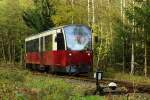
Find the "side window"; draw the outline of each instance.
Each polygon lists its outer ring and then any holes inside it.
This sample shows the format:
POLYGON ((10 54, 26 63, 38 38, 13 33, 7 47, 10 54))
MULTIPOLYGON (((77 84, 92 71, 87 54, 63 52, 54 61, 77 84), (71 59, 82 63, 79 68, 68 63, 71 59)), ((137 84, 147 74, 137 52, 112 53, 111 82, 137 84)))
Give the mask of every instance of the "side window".
POLYGON ((38 52, 39 50, 39 39, 37 39, 33 40, 34 45, 33 43, 34 47, 33 50, 34 52, 38 52))
POLYGON ((27 41, 26 44, 26 52, 33 52, 33 40, 29 40, 31 41, 27 41))
POLYGON ((63 33, 58 33, 56 39, 55 39, 57 42, 57 50, 65 50, 64 39, 63 33))
POLYGON ((38 52, 39 50, 39 39, 34 39, 36 40, 27 41, 26 44, 26 52, 38 52))
POLYGON ((30 46, 30 41, 27 41, 26 44, 26 52, 30 52, 31 51, 30 48, 31 44, 30 46))
POLYGON ((43 50, 43 37, 41 37, 40 40, 40 49, 42 53, 43 50))
POLYGON ((52 50, 52 35, 49 35, 45 37, 45 50, 48 51, 48 50, 52 50))

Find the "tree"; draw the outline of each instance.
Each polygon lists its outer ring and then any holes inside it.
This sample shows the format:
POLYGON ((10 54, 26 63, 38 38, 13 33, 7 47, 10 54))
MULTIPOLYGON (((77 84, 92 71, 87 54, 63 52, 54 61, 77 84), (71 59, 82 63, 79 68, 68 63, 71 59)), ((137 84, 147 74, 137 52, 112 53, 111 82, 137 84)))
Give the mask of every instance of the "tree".
POLYGON ((54 23, 55 26, 58 26, 66 24, 71 24, 72 22, 75 23, 75 18, 74 20, 75 16, 74 15, 75 1, 74 2, 70 0, 58 0, 54 2, 55 6, 54 5, 54 9, 56 9, 55 13, 52 17, 52 19, 54 23))
POLYGON ((53 22, 51 18, 51 17, 54 13, 54 11, 52 3, 47 0, 34 0, 34 7, 25 11, 24 10, 23 18, 27 26, 37 31, 38 32, 39 32, 49 29, 49 28, 54 26, 53 22))
MULTIPOLYGON (((148 34, 150 31, 149 27, 150 25, 150 3, 148 0, 146 1, 137 1, 135 5, 133 5, 132 9, 130 6, 128 9, 126 13, 127 16, 130 21, 133 21, 134 26, 133 30, 135 30, 133 31, 137 33, 137 31, 140 31, 141 34, 142 32, 141 37, 143 33, 144 35, 144 39, 143 37, 144 43, 144 73, 146 77, 147 75, 147 40, 148 42, 147 38, 148 34)), ((132 65, 131 69, 133 67, 132 65)), ((135 40, 135 37, 134 38, 135 40)), ((132 74, 132 71, 131 72, 132 74)))
POLYGON ((0 12, 0 44, 2 47, 0 51, 2 51, 0 55, 2 55, 3 60, 6 62, 13 63, 17 61, 20 61, 20 53, 21 55, 20 49, 22 49, 22 45, 24 44, 24 38, 27 34, 28 33, 32 33, 32 31, 27 28, 24 23, 22 17, 22 10, 19 4, 19 0, 14 0, 16 1, 10 0, 2 0, 4 1, 0 1, 0 10, 3 12, 0 12))

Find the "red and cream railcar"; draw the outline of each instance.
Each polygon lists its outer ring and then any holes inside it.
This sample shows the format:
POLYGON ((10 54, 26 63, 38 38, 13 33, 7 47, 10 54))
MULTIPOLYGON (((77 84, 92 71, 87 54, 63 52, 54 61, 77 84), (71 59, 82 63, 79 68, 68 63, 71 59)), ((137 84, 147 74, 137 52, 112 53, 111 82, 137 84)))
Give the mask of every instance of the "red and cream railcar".
POLYGON ((27 67, 31 67, 33 66, 43 68, 45 68, 53 72, 58 72, 77 73, 83 73, 90 72, 90 71, 92 68, 92 36, 90 28, 84 25, 78 25, 74 24, 76 25, 68 25, 55 28, 49 30, 26 38, 25 41, 25 46, 26 50, 25 55, 25 62, 27 67))

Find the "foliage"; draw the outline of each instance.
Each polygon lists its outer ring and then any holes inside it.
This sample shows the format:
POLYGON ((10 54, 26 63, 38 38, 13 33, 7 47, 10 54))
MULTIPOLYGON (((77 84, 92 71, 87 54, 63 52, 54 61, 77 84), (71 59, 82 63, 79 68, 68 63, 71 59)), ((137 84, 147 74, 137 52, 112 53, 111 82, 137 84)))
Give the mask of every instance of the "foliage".
POLYGON ((31 79, 30 76, 27 78, 27 82, 25 83, 25 87, 29 89, 36 89, 34 90, 38 92, 37 94, 37 98, 46 99, 51 99, 56 100, 60 98, 61 100, 61 98, 65 100, 65 99, 69 99, 68 98, 72 93, 73 89, 71 85, 66 83, 62 80, 57 80, 53 78, 51 78, 51 81, 48 77, 38 76, 40 77, 34 76, 33 75, 31 79))
POLYGON ((20 82, 24 81, 24 74, 27 72, 21 72, 20 74, 20 71, 14 70, 13 69, 10 73, 9 70, 4 70, 3 72, 3 69, 0 73, 0 79, 3 80, 8 80, 13 82, 20 81, 20 82))
POLYGON ((7 99, 5 100, 10 99, 17 99, 18 97, 17 95, 18 89, 19 88, 23 86, 22 82, 23 83, 25 79, 25 77, 28 73, 28 72, 24 70, 20 71, 20 69, 16 68, 12 68, 6 67, 5 69, 2 67, 0 67, 0 98, 3 99, 7 99))
MULTIPOLYGON (((94 4, 95 12, 94 14, 95 18, 95 23, 92 23, 92 18, 93 12, 92 2, 89 3, 89 8, 90 12, 88 17, 88 0, 14 0, 16 1, 10 0, 1 0, 0 3, 0 48, 0 59, 6 63, 11 62, 9 63, 23 62, 24 48, 24 41, 25 37, 29 36, 36 33, 49 29, 50 27, 57 26, 74 23, 80 24, 90 25, 93 31, 93 36, 97 35, 99 39, 97 43, 94 43, 94 64, 93 62, 94 67, 98 67, 102 68, 102 67, 106 70, 108 66, 112 66, 118 64, 120 65, 120 70, 125 64, 125 72, 128 72, 130 70, 132 49, 131 46, 133 40, 135 50, 134 54, 135 60, 134 64, 136 69, 142 69, 144 65, 144 56, 149 62, 150 47, 149 42, 150 44, 150 35, 149 37, 150 27, 149 29, 150 24, 149 20, 150 16, 150 2, 147 0, 146 1, 140 0, 135 0, 135 5, 132 4, 133 0, 94 0, 94 4), (144 44, 145 39, 147 44, 147 55, 145 57, 144 44), (134 19, 135 24, 133 27, 132 23, 134 19), (133 30, 134 28, 134 37, 132 37, 133 30), (144 38, 147 33, 147 39, 144 38), (88 19, 90 20, 88 23, 88 19)), ((148 67, 150 64, 148 61, 148 67)))
POLYGON ((126 74, 122 75, 122 73, 116 73, 118 74, 114 74, 114 79, 125 81, 124 80, 131 82, 135 82, 137 84, 144 84, 149 85, 150 79, 148 78, 136 75, 132 76, 133 75, 126 74), (120 78, 120 76, 121 76, 121 77, 120 78))
POLYGON ((0 52, 0 58, 6 62, 12 62, 19 61, 21 57, 20 57, 22 53, 21 52, 22 45, 24 42, 24 37, 29 34, 32 33, 32 30, 28 29, 24 23, 22 17, 22 10, 19 4, 19 2, 18 0, 12 1, 14 0, 3 0, 1 1, 0 2, 0 11, 1 9, 0 16, 0 47, 1 45, 0 52))
MULTIPOLYGON (((135 0, 134 2, 129 0, 129 3, 126 3, 126 8, 124 8, 124 13, 122 16, 124 15, 124 18, 119 16, 114 19, 115 23, 113 27, 113 28, 116 33, 116 38, 114 41, 115 45, 114 46, 115 50, 114 54, 117 55, 118 61, 122 63, 122 64, 123 66, 123 61, 124 59, 125 69, 127 71, 129 71, 131 62, 131 53, 134 54, 135 60, 134 64, 136 69, 142 69, 145 64, 144 60, 147 61, 149 60, 149 54, 150 52, 148 48, 149 48, 149 31, 150 31, 148 27, 150 26, 149 18, 149 1, 137 1, 135 0), (131 44, 135 45, 134 46, 134 53, 132 53, 131 44), (120 47, 122 48, 117 48, 120 47), (146 47, 147 45, 147 49, 146 47), (122 59, 122 62, 121 61, 122 59)), ((138 71, 140 70, 135 70, 135 72, 138 71)), ((149 61, 148 64, 149 66, 149 61)))
POLYGON ((0 81, 0 98, 7 99, 14 98, 15 97, 15 93, 16 89, 15 90, 15 85, 11 83, 6 81, 7 82, 2 81, 4 82, 0 81))
POLYGON ((145 1, 141 3, 134 6, 134 13, 131 7, 128 8, 126 12, 126 14, 129 20, 132 21, 134 18, 136 26, 141 26, 142 28, 144 24, 144 28, 146 32, 149 32, 150 31, 149 27, 150 25, 150 2, 149 1, 145 1))
POLYGON ((57 78, 52 76, 38 75, 34 75, 26 70, 24 70, 20 68, 15 68, 15 69, 11 67, 5 67, 5 70, 4 67, 0 67, 0 76, 1 74, 0 81, 0 98, 5 99, 10 99, 10 98, 14 100, 30 100, 34 99, 49 100, 59 100, 57 99, 66 100, 80 100, 91 98, 97 98, 98 100, 98 97, 85 97, 83 92, 86 92, 80 90, 83 89, 83 87, 77 86, 68 82, 66 82, 62 79, 57 78))
POLYGON ((52 23, 51 17, 54 13, 53 5, 51 3, 50 4, 48 0, 34 0, 34 7, 31 8, 33 9, 29 9, 24 12, 23 17, 24 20, 27 26, 37 31, 37 32, 41 32, 46 30, 53 26, 53 21, 52 23))
POLYGON ((55 6, 53 7, 56 9, 55 13, 52 17, 53 23, 54 21, 55 26, 60 26, 66 24, 70 24, 71 22, 71 17, 73 13, 71 6, 72 5, 68 3, 70 2, 66 3, 68 1, 66 0, 58 0, 54 2, 55 6))

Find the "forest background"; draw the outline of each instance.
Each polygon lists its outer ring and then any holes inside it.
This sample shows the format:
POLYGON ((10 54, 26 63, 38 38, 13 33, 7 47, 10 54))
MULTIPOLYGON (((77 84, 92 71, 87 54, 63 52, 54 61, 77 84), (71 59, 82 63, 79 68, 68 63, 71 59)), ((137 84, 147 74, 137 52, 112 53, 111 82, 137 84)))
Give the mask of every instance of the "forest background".
POLYGON ((150 74, 150 28, 150 0, 0 0, 0 62, 5 63, 9 63, 14 64, 18 63, 23 64, 24 60, 24 41, 25 37, 41 32, 50 28, 68 24, 83 24, 87 25, 91 27, 93 31, 93 37, 97 42, 94 43, 94 69, 100 68, 101 70, 106 71, 113 70, 125 73, 143 75, 146 77, 150 74))

